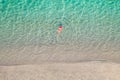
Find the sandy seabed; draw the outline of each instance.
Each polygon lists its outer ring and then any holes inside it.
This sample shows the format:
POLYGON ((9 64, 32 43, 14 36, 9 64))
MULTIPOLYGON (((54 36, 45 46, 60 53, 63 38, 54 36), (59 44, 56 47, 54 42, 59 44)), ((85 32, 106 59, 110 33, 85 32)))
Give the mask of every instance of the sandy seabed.
POLYGON ((42 63, 38 65, 19 65, 13 66, 15 65, 11 66, 0 66, 0 80, 120 80, 120 64, 108 62, 90 61, 92 62, 88 62, 72 63, 42 63))

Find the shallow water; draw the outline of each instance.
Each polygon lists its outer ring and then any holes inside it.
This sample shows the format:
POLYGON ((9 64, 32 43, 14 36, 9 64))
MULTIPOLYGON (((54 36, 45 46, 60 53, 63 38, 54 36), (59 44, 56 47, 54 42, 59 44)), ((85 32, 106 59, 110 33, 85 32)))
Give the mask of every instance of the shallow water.
POLYGON ((120 0, 69 0, 34 0, 36 1, 30 0, 21 0, 23 1, 15 0, 0 0, 0 44, 3 45, 16 45, 23 44, 21 45, 32 44, 38 44, 61 43, 84 43, 87 45, 94 45, 97 43, 106 44, 110 43, 113 47, 114 46, 120 47, 120 0), (59 24, 63 24, 63 29, 59 36, 56 37, 56 31, 59 24))
POLYGON ((115 61, 112 59, 116 59, 117 62, 120 57, 119 55, 120 51, 120 0, 66 0, 20 0, 0 0, 0 54, 1 52, 0 60, 4 63, 6 59, 7 64, 11 59, 11 63, 13 63, 12 61, 20 62, 21 58, 23 58, 23 61, 28 61, 33 59, 41 58, 35 61, 37 61, 41 60, 43 56, 44 56, 43 60, 48 60, 49 62, 49 57, 53 55, 53 57, 51 57, 51 60, 56 61, 65 61, 63 60, 72 61, 79 61, 81 60, 80 56, 85 54, 85 56, 88 56, 87 58, 84 58, 89 60, 93 58, 92 56, 90 57, 86 54, 89 53, 93 53, 94 54, 96 60, 100 55, 100 59, 109 59, 115 61), (56 34, 57 27, 61 24, 62 24, 63 28, 60 34, 56 34), (44 45, 48 45, 50 44, 52 47, 49 53, 49 46, 48 47, 44 47, 44 45), (59 48, 58 46, 56 47, 54 47, 54 45, 58 45, 61 44, 65 46, 59 48), (65 49, 67 44, 68 47, 69 45, 67 52, 65 49), (59 49, 52 52, 57 47, 59 49), (72 47, 74 46, 78 46, 74 49, 72 47), (43 52, 45 54, 44 55, 40 56, 43 52), (35 57, 31 56, 31 58, 30 55, 34 55, 35 57), (38 46, 43 46, 42 48, 38 46), (59 52, 59 51, 63 51, 64 52, 59 52), (64 53, 69 53, 69 56, 68 54, 64 53), (34 47, 29 47, 32 46, 34 47))

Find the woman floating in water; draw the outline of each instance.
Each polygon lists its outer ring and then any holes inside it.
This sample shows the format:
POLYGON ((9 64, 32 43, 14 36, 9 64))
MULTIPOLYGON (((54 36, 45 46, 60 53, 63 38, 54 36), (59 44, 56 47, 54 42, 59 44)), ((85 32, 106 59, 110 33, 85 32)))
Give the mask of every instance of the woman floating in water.
POLYGON ((62 24, 59 24, 59 25, 56 32, 57 32, 56 39, 56 40, 58 43, 61 37, 60 34, 62 30, 63 27, 62 24))
POLYGON ((59 35, 62 30, 62 26, 63 27, 61 23, 58 27, 57 31, 57 35, 58 33, 59 35))

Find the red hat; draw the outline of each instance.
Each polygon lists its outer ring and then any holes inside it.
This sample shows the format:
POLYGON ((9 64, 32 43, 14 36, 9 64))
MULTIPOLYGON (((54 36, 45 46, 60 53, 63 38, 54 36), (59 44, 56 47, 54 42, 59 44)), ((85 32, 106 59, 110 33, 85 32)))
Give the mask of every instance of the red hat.
POLYGON ((59 28, 62 28, 62 26, 59 26, 59 28))

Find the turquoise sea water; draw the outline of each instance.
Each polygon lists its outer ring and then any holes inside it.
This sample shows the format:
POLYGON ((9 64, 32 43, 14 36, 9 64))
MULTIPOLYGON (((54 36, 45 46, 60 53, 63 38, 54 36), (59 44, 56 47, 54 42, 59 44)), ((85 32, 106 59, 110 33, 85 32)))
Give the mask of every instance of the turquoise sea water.
POLYGON ((0 46, 13 45, 23 45, 32 44, 30 45, 38 44, 36 45, 45 44, 56 44, 63 43, 61 44, 68 43, 70 44, 74 43, 86 45, 91 45, 95 46, 99 44, 100 43, 101 45, 106 44, 112 45, 114 47, 120 47, 120 0, 0 0, 0 46), (60 23, 64 26, 59 36, 57 36, 56 31, 60 23))

